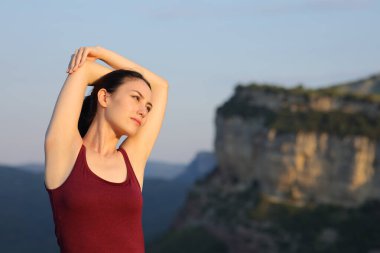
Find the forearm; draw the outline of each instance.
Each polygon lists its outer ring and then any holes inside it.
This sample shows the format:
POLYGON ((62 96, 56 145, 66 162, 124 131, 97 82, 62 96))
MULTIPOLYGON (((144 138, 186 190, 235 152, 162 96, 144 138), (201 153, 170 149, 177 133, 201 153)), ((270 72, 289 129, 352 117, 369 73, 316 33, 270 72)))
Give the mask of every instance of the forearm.
POLYGON ((100 55, 100 59, 102 60, 113 68, 116 69, 123 69, 132 70, 136 71, 140 73, 150 82, 152 86, 161 85, 167 85, 168 81, 165 79, 159 76, 147 69, 133 62, 125 57, 122 56, 111 50, 98 46, 99 47, 100 55))
POLYGON ((86 71, 88 83, 89 86, 92 86, 93 82, 95 81, 104 75, 112 71, 113 71, 113 69, 105 67, 98 63, 94 62, 87 61, 86 63, 87 71, 86 71))

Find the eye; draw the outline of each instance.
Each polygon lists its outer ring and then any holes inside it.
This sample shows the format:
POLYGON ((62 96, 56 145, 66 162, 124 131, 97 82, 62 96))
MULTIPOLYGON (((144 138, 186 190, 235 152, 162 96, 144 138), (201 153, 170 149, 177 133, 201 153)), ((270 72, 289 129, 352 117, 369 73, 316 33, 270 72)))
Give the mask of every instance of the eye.
POLYGON ((149 113, 151 111, 151 107, 147 107, 149 113))
POLYGON ((138 96, 131 96, 138 99, 136 100, 139 101, 140 97, 138 96))

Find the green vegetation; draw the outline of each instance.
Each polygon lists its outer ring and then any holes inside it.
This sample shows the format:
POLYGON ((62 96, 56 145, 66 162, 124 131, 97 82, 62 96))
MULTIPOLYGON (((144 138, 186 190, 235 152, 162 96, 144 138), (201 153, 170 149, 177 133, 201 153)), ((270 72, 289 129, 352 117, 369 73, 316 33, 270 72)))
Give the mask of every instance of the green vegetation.
MULTIPOLYGON (((245 119, 254 118, 264 118, 264 127, 276 129, 280 133, 295 133, 300 131, 321 133, 324 132, 342 137, 349 135, 363 135, 373 139, 380 139, 380 117, 372 118, 363 113, 348 113, 338 110, 334 110, 327 112, 311 110, 301 111, 291 111, 290 108, 284 108, 278 111, 274 111, 264 106, 253 105, 249 105, 247 98, 238 98, 238 96, 234 96, 222 106, 217 109, 217 113, 227 118, 233 116, 240 116, 245 119)), ((287 89, 282 87, 272 86, 259 86, 253 85, 248 87, 254 89, 259 89, 266 92, 273 92, 289 94, 296 94, 304 97, 301 99, 306 104, 311 95, 327 95, 340 96, 341 98, 355 100, 366 100, 367 102, 380 101, 379 95, 368 96, 364 96, 353 94, 346 94, 334 93, 333 89, 327 89, 318 91, 312 90, 305 90, 301 86, 291 89, 287 89)), ((241 86, 237 86, 237 91, 240 89, 248 89, 241 86)))
MULTIPOLYGON (((380 221, 380 201, 376 200, 369 201, 357 208, 347 208, 331 205, 312 205, 304 207, 294 207, 296 206, 280 203, 272 203, 268 200, 262 197, 257 207, 248 211, 248 217, 253 220, 260 221, 270 221, 274 226, 271 231, 283 231, 297 241, 298 247, 297 252, 320 252, 333 253, 344 252, 349 253, 364 252, 368 252, 372 249, 380 249, 380 228, 378 225, 380 221), (336 232, 336 239, 330 243, 323 243, 320 239, 321 234, 326 229, 330 229, 336 232)), ((284 249, 290 247, 286 242, 280 240, 276 242, 283 246, 283 252, 288 252, 284 249)))
MULTIPOLYGON (((275 202, 261 194, 257 183, 253 182, 250 186, 240 192, 221 193, 217 191, 207 192, 208 204, 198 204, 200 209, 207 205, 207 211, 214 211, 209 221, 222 226, 229 230, 233 231, 236 226, 244 226, 272 238, 274 242, 283 253, 346 253, 369 252, 375 249, 380 249, 380 200, 371 200, 356 208, 348 208, 336 205, 309 203, 302 207, 282 202, 275 202)), ((178 231, 170 231, 152 244, 148 252, 158 253, 163 252, 167 253, 176 252, 182 253, 193 252, 228 252, 226 245, 210 234, 204 228, 200 227, 191 227, 178 231)))
POLYGON ((267 83, 260 84, 256 83, 251 83, 245 86, 241 85, 243 84, 239 84, 235 87, 235 91, 245 90, 246 89, 254 91, 263 91, 269 93, 282 93, 290 95, 295 95, 302 96, 308 99, 314 96, 329 96, 333 98, 337 98, 341 99, 345 101, 356 101, 361 102, 380 103, 380 94, 367 94, 369 95, 355 93, 347 92, 342 91, 340 87, 329 87, 317 89, 305 89, 302 84, 296 86, 292 88, 288 88, 282 87, 278 85, 267 83))
POLYGON ((349 135, 363 135, 375 139, 380 139, 380 118, 372 119, 361 113, 350 114, 339 111, 321 112, 317 111, 301 112, 297 112, 293 113, 288 110, 283 110, 271 117, 267 122, 267 127, 277 129, 279 133, 286 132, 302 131, 313 132, 326 132, 342 137, 349 135))

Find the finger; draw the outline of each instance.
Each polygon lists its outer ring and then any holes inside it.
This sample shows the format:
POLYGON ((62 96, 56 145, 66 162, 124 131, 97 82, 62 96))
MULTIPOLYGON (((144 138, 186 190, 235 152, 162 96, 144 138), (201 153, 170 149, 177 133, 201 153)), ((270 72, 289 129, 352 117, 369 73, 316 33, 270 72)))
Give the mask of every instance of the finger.
POLYGON ((74 54, 73 54, 70 56, 70 58, 71 56, 70 61, 67 68, 67 72, 70 70, 71 64, 73 57, 74 54))
POLYGON ((73 56, 71 61, 70 66, 69 72, 71 73, 72 72, 75 65, 75 61, 77 57, 78 48, 77 50, 76 48, 75 54, 71 55, 73 56))
POLYGON ((70 71, 72 67, 74 56, 76 54, 73 54, 72 53, 70 62, 68 66, 67 72, 71 72, 70 71))
POLYGON ((86 59, 88 52, 88 48, 84 48, 83 52, 82 50, 82 55, 81 60, 79 64, 79 66, 82 66, 86 59))
POLYGON ((81 54, 83 49, 82 50, 82 46, 79 50, 78 49, 76 53, 75 64, 73 70, 76 70, 78 67, 79 62, 81 58, 81 54))

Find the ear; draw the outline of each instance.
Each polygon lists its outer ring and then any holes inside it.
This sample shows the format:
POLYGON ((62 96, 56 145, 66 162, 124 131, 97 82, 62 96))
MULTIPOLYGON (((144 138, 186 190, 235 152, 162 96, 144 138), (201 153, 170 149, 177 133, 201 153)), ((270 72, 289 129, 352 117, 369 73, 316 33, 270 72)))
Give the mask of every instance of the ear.
POLYGON ((107 102, 109 102, 109 97, 110 95, 105 88, 103 88, 99 90, 97 96, 98 96, 98 100, 101 106, 106 107, 108 106, 107 102))

